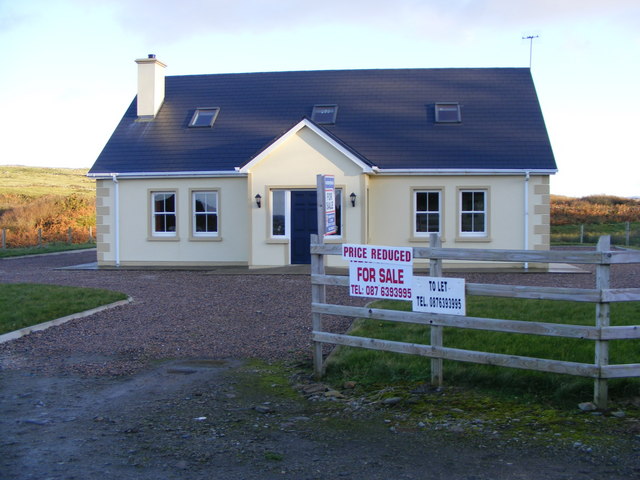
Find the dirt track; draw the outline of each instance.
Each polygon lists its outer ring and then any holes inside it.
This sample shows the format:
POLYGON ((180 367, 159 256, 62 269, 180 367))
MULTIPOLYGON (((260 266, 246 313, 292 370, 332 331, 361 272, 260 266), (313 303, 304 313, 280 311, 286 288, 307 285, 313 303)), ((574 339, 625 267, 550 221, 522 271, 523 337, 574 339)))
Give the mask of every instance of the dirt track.
MULTIPOLYGON (((291 360, 308 354, 310 285, 305 275, 221 275, 208 272, 55 270, 63 266, 91 262, 96 254, 87 252, 19 260, 0 260, 0 282, 40 282, 108 288, 125 292, 135 298, 132 304, 0 345, 0 479, 84 478, 189 479, 352 478, 519 479, 640 479, 639 438, 631 434, 611 450, 591 451, 586 448, 559 448, 560 444, 509 440, 505 435, 486 429, 474 430, 454 424, 442 429, 408 422, 404 405, 365 404, 346 400, 328 401, 322 394, 309 400, 290 385, 309 382, 297 369, 285 370, 267 365, 273 360, 291 360), (248 358, 261 358, 267 364, 247 362, 248 358)), ((590 287, 592 274, 503 276, 490 280, 508 283, 515 280, 590 287)), ((614 286, 638 286, 636 272, 619 270, 614 276, 614 286)), ((329 292, 345 302, 354 301, 338 292, 329 292)), ((347 327, 338 320, 331 328, 339 330, 347 327)), ((478 273, 467 278, 479 282, 478 273)))

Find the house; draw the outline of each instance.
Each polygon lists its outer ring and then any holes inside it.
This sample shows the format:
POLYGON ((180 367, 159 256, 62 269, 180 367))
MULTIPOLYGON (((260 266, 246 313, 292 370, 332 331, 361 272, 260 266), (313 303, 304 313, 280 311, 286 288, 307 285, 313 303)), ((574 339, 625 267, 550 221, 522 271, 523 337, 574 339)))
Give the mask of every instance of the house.
POLYGON ((515 249, 547 249, 549 245, 549 178, 557 169, 529 68, 476 68, 345 70, 165 76, 165 65, 152 55, 138 62, 138 93, 88 174, 97 181, 97 224, 98 258, 100 266, 201 266, 234 265, 265 267, 309 262, 309 234, 316 231, 316 174, 335 175, 338 232, 326 242, 404 246, 428 246, 430 233, 439 233, 444 247, 515 249))

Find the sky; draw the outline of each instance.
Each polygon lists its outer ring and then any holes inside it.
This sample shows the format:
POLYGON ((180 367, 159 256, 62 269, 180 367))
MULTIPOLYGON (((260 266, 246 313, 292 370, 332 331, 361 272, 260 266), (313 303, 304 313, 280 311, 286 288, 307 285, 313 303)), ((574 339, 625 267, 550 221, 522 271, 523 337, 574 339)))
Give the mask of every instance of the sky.
POLYGON ((576 197, 599 194, 640 197, 640 156, 637 138, 640 134, 640 2, 636 0, 443 0, 324 0, 320 2, 277 0, 0 0, 0 165, 90 168, 136 94, 137 68, 134 60, 152 53, 167 66, 166 75, 305 70, 379 68, 512 67, 530 67, 559 170, 551 179, 551 193, 576 197))

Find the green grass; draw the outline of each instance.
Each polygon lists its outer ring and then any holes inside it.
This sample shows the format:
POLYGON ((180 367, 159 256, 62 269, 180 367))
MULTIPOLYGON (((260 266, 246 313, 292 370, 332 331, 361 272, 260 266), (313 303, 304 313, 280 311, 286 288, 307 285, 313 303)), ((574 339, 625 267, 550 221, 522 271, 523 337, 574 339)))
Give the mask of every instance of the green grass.
MULTIPOLYGON (((570 402, 590 397, 594 381, 588 378, 450 361, 444 361, 444 378, 445 384, 471 386, 507 395, 526 395, 570 402)), ((594 364, 594 342, 589 340, 570 339, 453 328, 445 327, 443 333, 445 347, 584 363, 594 364)), ((329 363, 327 372, 330 380, 338 383, 350 380, 372 386, 393 383, 411 383, 428 381, 430 377, 430 359, 423 357, 345 347, 341 347, 329 363)), ((467 316, 584 325, 595 325, 595 306, 587 303, 468 296, 467 301, 467 316)), ((360 319, 356 323, 351 335, 423 344, 430 344, 430 327, 420 325, 360 319)), ((610 341, 610 364, 640 363, 640 340, 610 341)), ((611 304, 611 325, 640 325, 640 302, 611 304)), ((612 394, 625 395, 638 395, 639 383, 637 379, 610 380, 612 394)), ((410 302, 378 301, 374 307, 404 310, 411 310, 410 302)))
POLYGON ((0 334, 9 332, 101 306, 128 298, 125 294, 117 292, 99 289, 35 284, 0 284, 0 334))
POLYGON ((59 242, 47 244, 41 247, 10 248, 4 249, 0 249, 0 258, 18 257, 23 256, 43 254, 77 250, 95 248, 96 246, 95 242, 90 242, 82 244, 71 244, 59 242))
POLYGON ((68 196, 75 193, 90 196, 95 196, 95 180, 85 177, 89 169, 46 168, 18 166, 0 166, 0 174, 2 181, 0 188, 0 195, 15 195, 33 198, 45 195, 53 195, 68 196))

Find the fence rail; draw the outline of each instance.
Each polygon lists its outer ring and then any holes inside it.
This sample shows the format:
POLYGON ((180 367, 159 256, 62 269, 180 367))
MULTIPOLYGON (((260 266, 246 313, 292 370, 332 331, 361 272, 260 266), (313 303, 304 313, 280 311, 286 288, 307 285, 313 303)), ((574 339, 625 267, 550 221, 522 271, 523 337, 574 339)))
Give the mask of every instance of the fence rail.
POLYGON ((442 360, 451 360, 589 377, 594 379, 594 403, 604 409, 608 401, 608 378, 640 377, 640 364, 609 365, 608 342, 612 340, 640 339, 640 325, 628 326, 610 326, 610 303, 640 301, 640 288, 610 288, 610 266, 616 264, 640 263, 640 252, 612 251, 609 235, 600 237, 596 251, 541 251, 460 249, 440 248, 440 239, 434 235, 430 239, 431 248, 413 248, 413 259, 430 259, 430 276, 442 276, 442 260, 460 260, 494 262, 506 262, 567 263, 596 265, 596 286, 592 289, 562 288, 533 286, 480 284, 474 283, 466 284, 466 294, 486 296, 588 302, 595 304, 594 326, 590 326, 484 318, 417 312, 408 312, 330 304, 326 303, 326 286, 349 286, 349 277, 325 274, 325 255, 341 255, 342 244, 322 244, 320 236, 313 236, 311 245, 312 263, 312 305, 314 370, 317 376, 322 376, 325 367, 322 349, 324 343, 419 355, 431 358, 431 382, 438 385, 442 383, 442 360), (594 363, 590 364, 449 348, 443 346, 442 327, 447 327, 581 339, 594 342, 594 363), (323 328, 323 315, 334 315, 420 324, 431 327, 431 344, 405 343, 326 332, 323 328))

